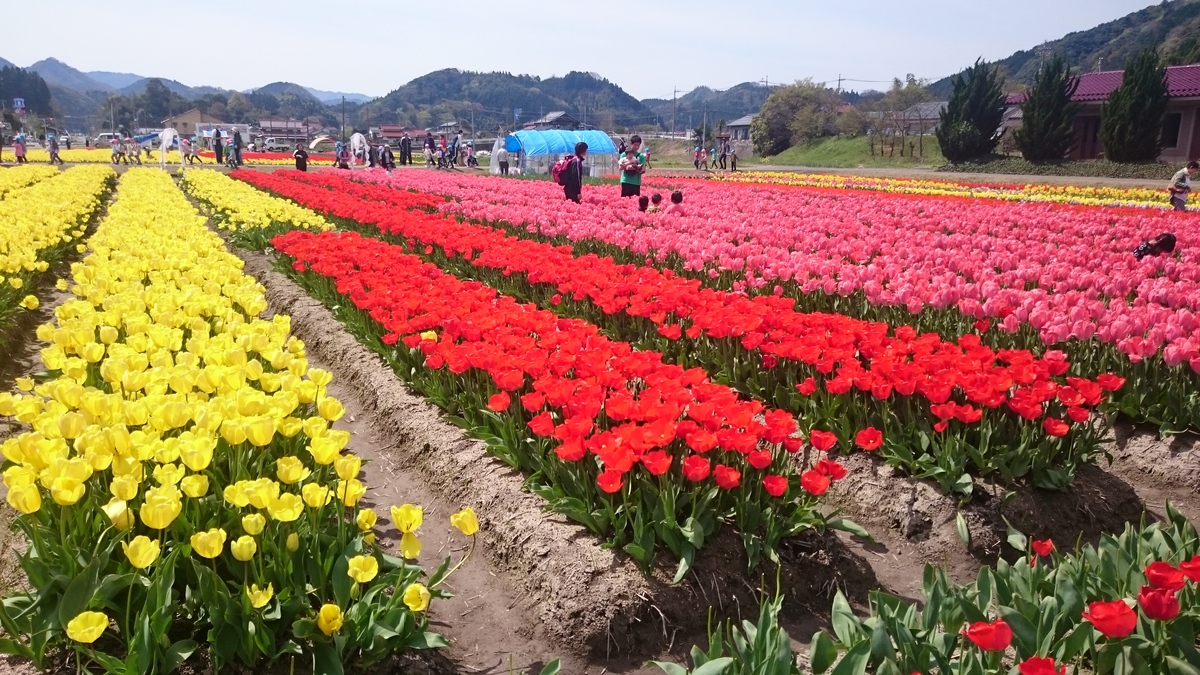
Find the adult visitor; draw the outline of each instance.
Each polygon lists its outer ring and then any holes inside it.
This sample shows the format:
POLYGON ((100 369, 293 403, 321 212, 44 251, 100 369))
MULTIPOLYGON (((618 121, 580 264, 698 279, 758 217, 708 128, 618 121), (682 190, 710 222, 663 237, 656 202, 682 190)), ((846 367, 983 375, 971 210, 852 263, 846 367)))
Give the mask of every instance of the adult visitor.
POLYGON ((308 154, 301 143, 296 143, 293 155, 296 170, 306 172, 307 170, 308 154))
POLYGON ((54 135, 50 135, 48 139, 48 147, 50 158, 50 165, 58 164, 60 165, 65 164, 59 155, 59 143, 54 135))
POLYGON ((1164 233, 1147 241, 1142 242, 1133 252, 1135 258, 1139 261, 1148 256, 1156 256, 1173 253, 1175 249, 1177 241, 1175 235, 1171 233, 1164 233))
POLYGON ((71 150, 71 138, 69 133, 64 134, 64 140, 63 144, 66 150, 69 151, 71 150))
POLYGON ((1187 203, 1191 189, 1191 184, 1190 179, 1193 173, 1200 167, 1200 163, 1194 160, 1187 163, 1186 167, 1175 173, 1171 180, 1168 190, 1170 194, 1170 202, 1175 211, 1187 211, 1187 203))
POLYGON ((224 152, 221 137, 222 139, 222 133, 219 127, 214 130, 212 137, 213 148, 215 156, 215 163, 218 165, 222 164, 224 159, 224 152))
POLYGON ((496 154, 495 158, 498 164, 500 175, 509 176, 509 169, 508 152, 502 144, 496 154))
POLYGON ((640 135, 634 135, 625 149, 624 155, 619 162, 621 197, 640 197, 642 176, 646 169, 646 156, 641 150, 642 140, 640 135))
POLYGON ((243 163, 243 143, 242 134, 235 128, 231 129, 230 151, 233 155, 233 159, 234 163, 237 167, 241 167, 243 163))
POLYGON ((400 166, 412 165, 412 140, 406 131, 402 136, 400 143, 400 166))
POLYGON ((389 172, 395 169, 394 155, 389 145, 384 143, 379 146, 378 159, 380 166, 389 172))
POLYGON ((589 148, 586 142, 578 142, 575 146, 574 153, 567 161, 566 165, 560 172, 560 182, 563 187, 564 193, 566 199, 577 203, 581 202, 582 181, 584 174, 584 162, 589 148))

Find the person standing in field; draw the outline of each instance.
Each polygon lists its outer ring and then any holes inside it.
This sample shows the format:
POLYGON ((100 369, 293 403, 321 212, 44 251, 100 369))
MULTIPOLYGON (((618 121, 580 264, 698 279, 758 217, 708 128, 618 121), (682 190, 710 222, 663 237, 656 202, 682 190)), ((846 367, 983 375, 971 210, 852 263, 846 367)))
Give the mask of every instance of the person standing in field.
POLYGON ((294 150, 293 155, 295 162, 295 168, 299 171, 306 172, 307 170, 308 154, 301 143, 297 143, 294 150))
POLYGON ((568 160, 566 166, 560 173, 560 178, 566 199, 577 203, 581 202, 582 181, 584 174, 583 164, 587 154, 588 146, 586 142, 579 142, 575 145, 574 154, 568 160))
POLYGON ((50 165, 58 164, 60 165, 65 164, 59 155, 59 145, 55 135, 50 135, 48 139, 48 146, 50 158, 50 165))
POLYGON ((501 145, 495 156, 495 160, 497 161, 500 175, 509 176, 509 169, 508 152, 505 147, 506 146, 501 145))
POLYGON ((619 160, 621 197, 635 197, 640 196, 641 183, 646 163, 645 155, 641 151, 642 140, 639 134, 631 137, 629 145, 625 149, 624 156, 619 160))
POLYGON ((16 136, 13 140, 13 145, 15 160, 17 164, 28 164, 26 156, 26 143, 24 134, 22 133, 16 136))
POLYGON ((404 166, 412 164, 412 140, 406 131, 402 136, 400 143, 400 165, 404 166))
POLYGON ((215 158, 215 163, 218 165, 222 164, 224 159, 224 151, 221 139, 222 134, 220 128, 216 128, 212 135, 212 141, 215 158))
POLYGON ((1189 161, 1187 165, 1173 176, 1168 190, 1170 194, 1170 202, 1175 211, 1187 211, 1187 203, 1191 189, 1191 176, 1200 167, 1200 163, 1196 161, 1189 161))
POLYGON ((693 158, 693 162, 695 170, 699 170, 700 166, 701 151, 698 146, 694 148, 693 158))

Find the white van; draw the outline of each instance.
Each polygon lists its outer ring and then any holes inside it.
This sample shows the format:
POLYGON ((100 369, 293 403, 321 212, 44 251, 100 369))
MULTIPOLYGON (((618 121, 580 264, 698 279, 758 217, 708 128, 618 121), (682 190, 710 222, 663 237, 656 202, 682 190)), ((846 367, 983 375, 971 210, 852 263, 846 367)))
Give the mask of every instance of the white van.
POLYGON ((289 142, 285 140, 272 137, 268 137, 262 140, 262 150, 266 152, 287 152, 293 149, 293 145, 289 144, 289 142))
POLYGON ((122 136, 118 133, 106 132, 97 135, 93 140, 93 147, 100 148, 110 147, 113 139, 116 139, 118 142, 122 140, 122 136))

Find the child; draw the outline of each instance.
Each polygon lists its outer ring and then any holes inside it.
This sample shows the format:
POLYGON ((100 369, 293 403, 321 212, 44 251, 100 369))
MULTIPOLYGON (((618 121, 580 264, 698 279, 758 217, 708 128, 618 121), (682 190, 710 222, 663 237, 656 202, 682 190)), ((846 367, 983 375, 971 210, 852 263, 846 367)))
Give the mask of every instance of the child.
POLYGON ((737 169, 737 159, 738 159, 736 151, 730 152, 730 170, 736 173, 737 169))
POLYGON ((669 206, 663 211, 664 215, 673 215, 671 214, 682 216, 686 214, 682 206, 683 198, 683 193, 677 190, 672 192, 670 199, 671 205, 669 206))
POLYGON ((1176 237, 1171 233, 1164 233, 1156 237, 1139 245, 1133 252, 1136 259, 1140 261, 1147 256, 1155 256, 1173 253, 1176 246, 1176 237))
POLYGON ((649 197, 643 195, 638 198, 638 210, 641 212, 647 212, 649 205, 649 197))
POLYGON ((653 213, 657 213, 661 211, 662 194, 656 193, 651 197, 651 205, 646 212, 653 213))
MULTIPOLYGON (((642 171, 642 166, 636 155, 635 150, 631 147, 627 147, 619 163, 619 169, 622 174, 622 197, 637 195, 634 191, 625 187, 627 184, 632 186, 632 183, 627 183, 623 180, 626 178, 632 179, 636 177, 640 177, 642 171)), ((640 188, 640 178, 638 178, 637 188, 640 188)))

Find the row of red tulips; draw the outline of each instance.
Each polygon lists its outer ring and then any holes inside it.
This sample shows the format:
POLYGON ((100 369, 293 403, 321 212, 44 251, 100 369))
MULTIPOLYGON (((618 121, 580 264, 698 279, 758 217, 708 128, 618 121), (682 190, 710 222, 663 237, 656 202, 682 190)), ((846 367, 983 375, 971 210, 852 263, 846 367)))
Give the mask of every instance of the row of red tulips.
POLYGON ((706 287, 789 297, 804 311, 826 311, 953 336, 978 331, 995 348, 1062 349, 1080 377, 1113 371, 1138 384, 1121 392, 1115 403, 1126 414, 1169 431, 1200 427, 1200 299, 1200 249, 1189 244, 1199 236, 1200 219, 1191 214, 1047 204, 1020 204, 950 197, 898 195, 794 187, 715 184, 710 181, 684 181, 686 216, 666 217, 638 212, 632 200, 618 198, 615 190, 591 190, 583 205, 566 204, 548 183, 414 172, 393 175, 363 171, 355 179, 450 196, 441 210, 487 224, 500 224, 519 236, 572 245, 577 253, 594 252, 624 262, 648 262, 702 282, 706 287), (1140 240, 1167 230, 1176 233, 1181 247, 1174 255, 1135 260, 1131 251, 1140 240))
MULTIPOLYGON (((297 231, 274 238, 273 246, 293 261, 289 271, 314 295, 338 310, 352 332, 378 350, 402 377, 478 435, 507 463, 529 474, 532 490, 546 498, 552 508, 573 518, 649 566, 657 545, 664 545, 680 560, 679 577, 686 573, 694 554, 724 521, 733 523, 741 533, 753 565, 763 553, 773 558, 780 538, 807 528, 827 525, 817 499, 846 472, 838 463, 822 457, 803 471, 795 454, 803 447, 793 416, 743 398, 728 387, 712 383, 702 370, 665 364, 661 355, 606 338, 596 326, 517 302, 476 281, 462 281, 398 247, 354 233, 310 233, 297 231)), ((852 524, 836 520, 829 525, 858 529, 852 524)))
POLYGON ((405 209, 428 206, 412 193, 356 183, 335 175, 254 174, 244 178, 332 216, 371 224, 390 238, 457 274, 478 276, 505 293, 533 301, 560 314, 584 318, 637 345, 662 351, 679 363, 698 363, 717 377, 778 407, 801 413, 804 430, 822 450, 839 442, 849 451, 853 439, 860 448, 879 451, 890 462, 914 474, 936 478, 947 488, 969 493, 972 476, 997 473, 1007 482, 1028 478, 1045 487, 1064 487, 1078 465, 1098 454, 1105 421, 1088 410, 1104 401, 1104 389, 1120 388, 1121 378, 1107 375, 1096 382, 1062 376, 1069 365, 1056 353, 1040 359, 1027 351, 992 351, 972 334, 952 344, 902 326, 890 337, 886 326, 835 315, 799 314, 771 296, 757 298, 700 288, 698 283, 647 267, 620 264, 594 256, 574 257, 570 249, 508 236, 502 231, 405 209))

